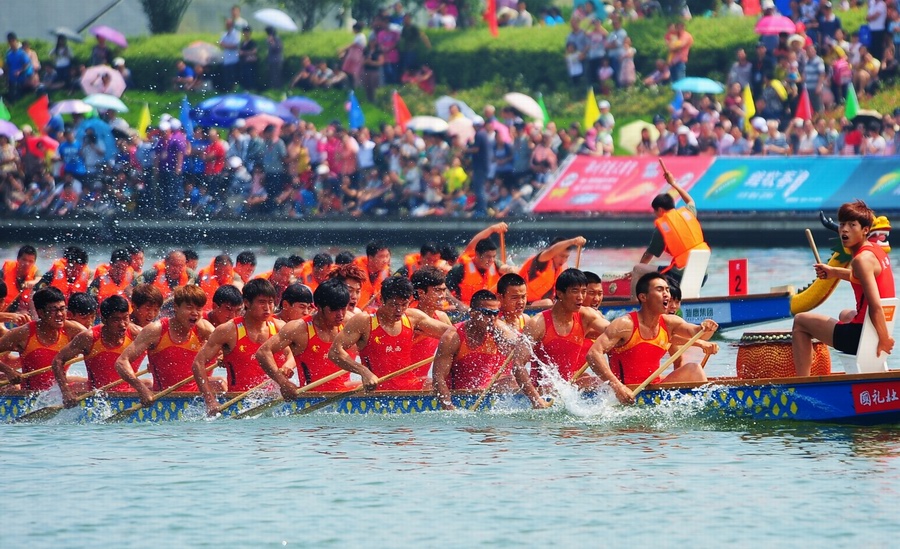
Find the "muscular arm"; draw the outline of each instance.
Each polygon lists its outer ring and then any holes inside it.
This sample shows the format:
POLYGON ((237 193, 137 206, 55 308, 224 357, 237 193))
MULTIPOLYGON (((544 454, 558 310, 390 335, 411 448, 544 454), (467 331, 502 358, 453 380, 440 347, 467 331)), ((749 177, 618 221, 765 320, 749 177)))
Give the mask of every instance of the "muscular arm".
POLYGON ((65 364, 80 355, 85 356, 88 354, 93 343, 93 337, 90 331, 83 331, 73 338, 54 358, 51 364, 53 373, 61 390, 64 404, 67 408, 73 407, 76 403, 74 393, 68 384, 65 369, 65 364))
POLYGON ((582 320, 582 324, 584 328, 585 337, 595 339, 606 330, 610 323, 599 311, 586 307, 582 307, 581 310, 582 320))
POLYGON ((523 393, 530 401, 535 408, 542 408, 548 406, 531 381, 527 365, 533 355, 533 345, 542 340, 546 331, 546 327, 543 315, 536 315, 528 319, 521 337, 512 351, 515 355, 512 361, 514 363, 513 374, 523 393))
POLYGON ((236 335, 233 322, 226 322, 214 330, 196 356, 192 364, 193 375, 206 404, 209 415, 215 415, 218 411, 218 400, 209 383, 206 366, 216 359, 223 350, 233 349, 236 344, 236 335))
MULTIPOLYGON (((0 338, 0 355, 11 352, 17 352, 21 353, 25 347, 29 333, 27 325, 7 332, 0 338)), ((0 362, 0 369, 7 377, 12 384, 18 384, 20 375, 18 371, 2 362, 0 362)))
POLYGON ((463 252, 463 253, 474 257, 477 243, 495 233, 505 233, 508 229, 508 225, 502 222, 490 226, 476 234, 467 245, 463 252))
POLYGON ((444 332, 448 330, 449 325, 441 320, 429 316, 420 310, 416 309, 407 309, 406 313, 410 320, 413 328, 419 330, 429 336, 437 339, 442 337, 444 332))
POLYGON ((327 358, 333 362, 339 367, 350 372, 359 374, 362 378, 364 387, 368 390, 372 390, 377 386, 378 378, 364 364, 357 363, 345 350, 355 345, 361 350, 366 346, 371 329, 370 318, 369 314, 356 314, 349 320, 335 338, 328 352, 327 358))
POLYGON ((454 358, 459 349, 461 343, 457 330, 447 330, 441 338, 439 345, 436 352, 433 367, 433 374, 434 388, 438 395, 443 408, 449 410, 455 409, 452 402, 450 389, 447 380, 451 370, 454 358))
POLYGON ((624 316, 614 320, 596 340, 588 353, 587 358, 591 368, 601 379, 608 382, 620 402, 630 404, 634 402, 634 395, 611 371, 607 356, 608 352, 625 341, 631 336, 634 326, 630 316, 624 316))
POLYGON ((116 360, 115 368, 121 378, 137 391, 143 405, 148 407, 153 401, 153 394, 136 376, 131 364, 139 357, 157 344, 161 336, 161 324, 158 320, 144 327, 133 341, 116 360))
POLYGON ((564 252, 569 248, 573 246, 584 246, 586 239, 582 235, 568 240, 561 241, 551 246, 543 251, 538 255, 537 260, 542 263, 546 263, 558 255, 564 252))
POLYGON ((297 388, 277 366, 274 355, 291 347, 303 352, 308 344, 308 335, 307 324, 303 319, 288 322, 277 334, 270 338, 260 347, 255 356, 263 370, 279 385, 282 395, 286 399, 295 398, 297 388))

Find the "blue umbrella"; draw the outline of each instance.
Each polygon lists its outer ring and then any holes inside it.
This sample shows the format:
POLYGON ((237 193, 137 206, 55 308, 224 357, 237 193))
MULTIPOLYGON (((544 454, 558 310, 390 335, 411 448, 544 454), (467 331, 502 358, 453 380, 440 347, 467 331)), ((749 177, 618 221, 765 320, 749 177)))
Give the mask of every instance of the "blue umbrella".
POLYGON ((210 126, 231 127, 237 119, 246 118, 260 114, 267 114, 279 117, 286 122, 295 122, 296 118, 289 111, 272 100, 261 96, 250 94, 228 94, 207 99, 190 111, 191 118, 198 124, 202 126, 210 126))
POLYGON ((687 91, 697 93, 707 93, 718 94, 724 92, 724 86, 720 83, 711 79, 702 77, 686 77, 673 84, 671 89, 678 91, 687 91))
POLYGON ((116 143, 110 125, 99 118, 94 118, 86 119, 81 122, 76 129, 76 139, 83 144, 85 134, 88 129, 92 129, 100 142, 104 144, 105 149, 104 156, 104 160, 108 162, 112 160, 116 153, 116 143))

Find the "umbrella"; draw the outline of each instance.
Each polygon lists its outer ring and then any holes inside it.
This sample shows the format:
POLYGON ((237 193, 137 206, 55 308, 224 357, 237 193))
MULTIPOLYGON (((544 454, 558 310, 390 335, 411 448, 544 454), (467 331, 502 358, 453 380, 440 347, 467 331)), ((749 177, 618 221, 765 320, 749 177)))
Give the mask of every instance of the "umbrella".
POLYGON ((651 140, 655 141, 659 137, 659 133, 655 126, 643 120, 637 120, 621 127, 619 131, 619 136, 616 143, 624 149, 635 155, 636 149, 641 139, 641 133, 644 128, 649 130, 651 140))
POLYGON ((93 107, 81 100, 75 99, 69 99, 54 104, 54 105, 50 110, 51 115, 64 114, 84 114, 93 110, 93 107))
POLYGON ((83 121, 76 127, 76 138, 79 142, 84 143, 84 138, 88 129, 92 129, 97 137, 99 142, 103 143, 105 149, 104 156, 104 160, 108 162, 114 158, 116 151, 116 143, 110 125, 99 118, 94 117, 83 121))
POLYGON ((456 137, 460 145, 464 145, 470 141, 475 135, 475 130, 471 119, 460 117, 453 120, 448 123, 448 133, 452 136, 456 137))
POLYGON ((119 112, 128 112, 127 106, 117 97, 107 94, 98 93, 87 96, 83 102, 99 110, 113 110, 119 112))
POLYGON ((764 35, 777 35, 781 33, 785 33, 792 34, 796 32, 796 25, 791 19, 782 15, 769 15, 761 18, 757 23, 754 30, 757 34, 764 35))
POLYGON ((237 119, 251 117, 258 114, 268 114, 276 116, 287 122, 293 122, 297 119, 286 109, 268 98, 251 94, 228 94, 207 99, 191 110, 191 117, 194 121, 203 126, 210 126, 231 127, 237 119))
POLYGON ((415 131, 425 131, 435 133, 440 133, 448 131, 449 125, 444 119, 432 116, 417 116, 411 118, 406 125, 407 129, 411 129, 415 131))
POLYGON ((56 151, 59 146, 59 142, 45 135, 42 135, 37 137, 29 137, 26 141, 26 146, 29 152, 33 155, 41 158, 45 157, 48 151, 56 151))
POLYGON ((185 62, 194 64, 207 65, 221 62, 223 58, 223 53, 221 49, 214 45, 203 41, 194 41, 182 50, 182 57, 185 62))
POLYGON ((86 94, 103 93, 120 97, 124 92, 126 88, 126 84, 121 74, 113 68, 106 65, 100 65, 87 68, 81 79, 81 85, 86 94), (102 77, 109 74, 110 79, 108 84, 104 84, 102 77))
POLYGON ((124 35, 120 32, 110 27, 103 25, 91 27, 90 32, 98 38, 103 38, 108 41, 125 48, 129 45, 124 35))
POLYGON ((882 116, 878 111, 866 109, 857 110, 857 115, 850 120, 855 124, 864 124, 867 128, 870 123, 874 122, 881 126, 882 124, 882 116))
POLYGON ((267 114, 259 114, 250 117, 245 120, 247 126, 256 128, 260 133, 269 125, 274 125, 279 132, 284 122, 280 117, 267 114))
POLYGON ((543 120, 544 116, 543 111, 538 103, 531 96, 516 92, 504 94, 503 98, 508 104, 528 117, 539 120, 543 120))
POLYGON ((316 115, 320 114, 323 110, 317 102, 310 98, 303 96, 291 96, 278 104, 287 109, 295 115, 302 114, 309 114, 316 115))
POLYGON ((510 133, 509 127, 497 120, 493 120, 488 127, 496 132, 497 137, 495 138, 504 143, 511 143, 512 139, 510 133))
POLYGON ((80 43, 84 41, 81 35, 75 31, 67 27, 61 26, 50 30, 50 34, 56 36, 63 36, 72 41, 80 43))
POLYGON ((254 13, 254 18, 267 26, 271 26, 277 29, 294 32, 299 30, 297 25, 289 15, 277 9, 263 9, 254 13))
POLYGON ((718 94, 724 92, 724 86, 720 83, 711 79, 702 77, 686 77, 672 84, 672 90, 685 92, 686 91, 697 93, 707 93, 718 94))
POLYGON ((8 137, 12 140, 20 140, 23 136, 22 132, 12 123, 8 121, 0 119, 0 135, 4 135, 8 137))
POLYGON ((435 102, 436 115, 448 121, 450 116, 449 111, 451 105, 455 103, 466 118, 473 118, 477 115, 474 110, 461 100, 448 96, 443 96, 435 102))

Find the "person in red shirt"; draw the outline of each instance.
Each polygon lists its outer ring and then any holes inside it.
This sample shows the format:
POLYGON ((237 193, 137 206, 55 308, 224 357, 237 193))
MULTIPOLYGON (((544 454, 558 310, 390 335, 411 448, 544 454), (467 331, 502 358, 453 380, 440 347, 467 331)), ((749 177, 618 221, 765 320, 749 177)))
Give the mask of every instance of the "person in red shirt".
POLYGON ((309 287, 301 283, 295 283, 288 286, 282 294, 278 314, 275 316, 286 323, 309 316, 315 310, 313 293, 309 287))
MULTIPOLYGON (((587 356, 590 366, 602 380, 607 381, 621 403, 634 403, 634 394, 625 384, 641 384, 659 367, 660 360, 666 353, 671 343, 684 343, 700 332, 705 332, 704 337, 695 344, 709 354, 718 353, 718 345, 707 341, 719 327, 712 319, 705 320, 699 325, 688 323, 678 316, 665 314, 670 297, 669 286, 666 277, 654 271, 643 275, 637 282, 636 289, 640 310, 615 319, 597 339, 587 356)), ((698 363, 688 363, 674 370, 670 375, 653 382, 703 382, 707 379, 703 369, 698 363)))
POLYGON ((508 273, 499 278, 497 285, 497 296, 499 300, 500 320, 517 333, 521 333, 524 329, 528 318, 524 313, 527 303, 527 287, 524 278, 515 273, 508 273))
POLYGON ((131 321, 139 327, 143 328, 158 318, 163 302, 163 296, 159 289, 152 285, 148 284, 142 284, 134 287, 131 297, 132 310, 131 315, 131 321))
POLYGON ((213 307, 204 314, 205 318, 211 323, 213 327, 217 327, 227 322, 240 315, 242 311, 244 302, 241 292, 234 285, 226 284, 219 287, 212 296, 213 307))
MULTIPOLYGON (((265 342, 256 353, 256 357, 261 367, 279 386, 282 395, 287 401, 296 398, 299 388, 278 368, 275 356, 289 347, 295 359, 301 387, 341 370, 327 356, 328 351, 337 334, 341 331, 350 297, 350 292, 345 283, 337 279, 330 279, 319 285, 313 295, 316 308, 311 316, 289 322, 276 335, 265 342)), ((317 387, 315 390, 325 392, 344 391, 351 376, 347 373, 317 387)))
POLYGON ((227 147, 227 143, 220 139, 218 130, 211 128, 208 132, 209 143, 203 156, 205 162, 204 173, 204 178, 208 189, 211 195, 216 196, 224 189, 225 185, 222 176, 226 159, 227 147))
POLYGON ((347 305, 347 318, 362 311, 356 306, 360 298, 362 285, 366 278, 365 272, 359 267, 353 264, 343 264, 332 270, 328 277, 329 280, 334 279, 340 280, 347 285, 350 295, 350 299, 347 305))
POLYGON ((257 265, 257 260, 254 252, 250 251, 243 251, 238 254, 233 268, 235 276, 233 282, 239 289, 250 280, 253 278, 253 274, 257 265))
POLYGON ((96 321, 98 306, 97 300, 88 293, 78 292, 71 295, 68 300, 67 307, 67 319, 77 322, 82 325, 85 329, 90 329, 95 325, 96 321))
MULTIPOLYGON (((415 272, 411 278, 414 290, 415 308, 421 311, 430 317, 440 321, 448 326, 452 326, 449 316, 442 309, 445 303, 447 291, 444 274, 439 268, 431 266, 424 266, 415 272)), ((417 362, 434 355, 439 343, 440 339, 426 334, 421 330, 417 329, 414 334, 413 347, 411 355, 412 362, 417 362)), ((431 365, 427 363, 415 371, 418 376, 425 381, 424 388, 429 389, 430 378, 428 375, 431 365)))
MULTIPOLYGON (((276 293, 274 286, 269 281, 262 279, 254 279, 247 283, 242 290, 245 308, 244 316, 235 318, 217 327, 193 360, 192 367, 195 379, 206 403, 208 414, 213 416, 219 413, 219 403, 207 375, 206 366, 222 353, 224 366, 228 373, 228 388, 233 391, 246 391, 255 387, 266 379, 266 374, 255 359, 255 355, 260 346, 273 336, 284 326, 284 322, 273 317, 276 293)), ((276 366, 290 370, 293 364, 289 353, 280 353, 275 358, 276 366)))
POLYGON ((407 277, 392 276, 385 280, 381 286, 382 305, 373 313, 361 313, 353 316, 334 340, 328 353, 328 358, 341 368, 360 375, 366 390, 422 390, 423 382, 413 371, 380 384, 379 378, 412 364, 411 354, 415 329, 419 329, 424 334, 439 338, 449 326, 440 321, 430 317, 418 309, 409 309, 413 294, 413 285, 407 277), (355 345, 359 351, 361 363, 356 362, 346 350, 355 345))

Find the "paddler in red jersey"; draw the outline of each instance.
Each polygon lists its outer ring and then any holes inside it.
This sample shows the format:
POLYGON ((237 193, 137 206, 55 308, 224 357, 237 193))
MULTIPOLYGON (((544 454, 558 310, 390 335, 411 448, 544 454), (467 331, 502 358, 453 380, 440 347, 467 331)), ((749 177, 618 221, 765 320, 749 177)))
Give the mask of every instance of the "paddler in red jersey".
MULTIPOLYGON (((10 352, 19 352, 19 363, 23 374, 50 366, 56 354, 84 329, 79 323, 65 319, 67 308, 64 294, 57 288, 49 286, 33 293, 32 300, 38 319, 11 330, 0 338, 0 355, 10 352)), ((19 372, 7 365, 0 363, 0 368, 12 385, 21 384, 21 389, 33 391, 44 391, 51 388, 55 382, 54 374, 50 371, 35 375, 22 380, 19 372)), ((68 377, 67 382, 75 385, 79 389, 85 389, 88 379, 81 377, 68 377)))
POLYGON ((278 312, 276 318, 286 323, 306 317, 313 313, 315 308, 313 302, 313 292, 309 287, 302 283, 297 282, 289 285, 282 294, 278 312))
POLYGON ((347 285, 350 295, 350 299, 347 305, 345 318, 348 319, 354 315, 361 312, 358 304, 361 294, 361 289, 366 277, 365 271, 353 264, 342 264, 333 269, 329 275, 329 279, 336 279, 343 282, 347 285))
MULTIPOLYGON (((115 367, 116 360, 133 340, 141 329, 129 321, 129 303, 123 296, 111 295, 100 304, 100 312, 102 323, 78 334, 55 357, 52 364, 57 383, 61 389, 64 406, 70 408, 77 405, 75 389, 68 383, 65 373, 65 363, 80 355, 83 355, 89 383, 88 389, 96 389, 121 379, 115 367)), ((132 387, 123 381, 109 391, 134 391, 132 387)), ((132 362, 133 369, 137 369, 143 358, 142 354, 132 362)))
MULTIPOLYGON (((455 409, 450 395, 453 390, 473 391, 486 389, 494 375, 506 364, 509 353, 514 352, 518 334, 499 319, 500 303, 495 294, 487 290, 480 290, 472 296, 469 319, 444 332, 436 352, 434 366, 434 386, 443 408, 449 410, 455 409)), ((527 369, 519 367, 510 369, 499 377, 491 389, 500 392, 513 392, 521 388, 535 408, 542 408, 548 405, 531 384, 527 369)))
POLYGON ((131 322, 142 328, 154 321, 158 318, 163 302, 162 293, 155 287, 149 284, 136 285, 132 292, 131 299, 132 310, 131 313, 131 322))
MULTIPOLYGON (((447 313, 442 310, 446 300, 447 290, 444 273, 438 268, 431 266, 424 266, 415 272, 410 279, 414 289, 415 308, 450 327, 452 323, 447 313)), ((420 329, 416 329, 414 334, 413 347, 411 354, 411 362, 418 362, 426 358, 434 356, 440 340, 425 333, 420 329)), ((431 376, 427 375, 432 368, 432 364, 426 364, 414 371, 423 381, 423 389, 430 390, 431 376)))
POLYGON ((362 313, 352 316, 332 344, 327 357, 343 369, 361 375, 364 387, 369 390, 423 390, 423 380, 413 371, 380 384, 378 379, 412 364, 411 354, 415 330, 419 329, 423 334, 439 338, 449 326, 440 321, 428 316, 420 310, 409 308, 413 294, 413 285, 407 277, 392 276, 383 282, 381 288, 382 304, 375 313, 362 313), (363 362, 355 362, 347 350, 355 345, 363 362))
POLYGON ((517 273, 525 279, 527 286, 527 301, 531 306, 545 308, 553 305, 554 283, 558 277, 565 268, 573 249, 583 247, 586 241, 582 236, 569 239, 557 238, 552 242, 550 246, 527 260, 517 273))
MULTIPOLYGON (((328 351, 335 338, 342 328, 350 293, 345 283, 337 279, 330 279, 319 285, 313 295, 316 308, 312 315, 288 323, 276 335, 265 342, 256 353, 256 357, 261 367, 279 386, 282 395, 287 401, 296 398, 299 388, 278 368, 275 356, 289 347, 296 363, 301 387, 342 370, 327 358, 328 351)), ((330 392, 345 391, 351 375, 346 373, 317 387, 317 391, 330 392)))
POLYGON ((874 214, 863 201, 844 203, 838 211, 839 231, 842 245, 851 252, 852 258, 847 268, 835 267, 819 263, 814 266, 818 279, 836 278, 850 281, 856 300, 855 313, 849 321, 844 322, 816 313, 799 313, 794 318, 792 334, 792 348, 797 376, 809 376, 813 357, 812 339, 817 339, 842 352, 856 356, 866 314, 870 318, 878 336, 877 354, 884 352, 890 354, 895 342, 888 330, 881 299, 895 297, 895 287, 889 258, 880 246, 868 241, 868 235, 874 221, 874 214))
POLYGON ((524 331, 528 318, 524 313, 527 303, 527 287, 524 278, 515 273, 508 273, 499 278, 497 285, 497 296, 499 300, 499 319, 515 332, 520 333, 524 331))
MULTIPOLYGON (((587 279, 581 270, 570 268, 562 272, 555 282, 555 302, 552 307, 530 318, 523 333, 534 343, 534 356, 531 361, 531 382, 540 389, 549 388, 550 376, 558 376, 565 381, 571 381, 582 365, 583 348, 585 340, 598 337, 605 330, 609 323, 597 310, 583 306, 587 285, 587 279)), ((581 376, 576 383, 582 389, 594 388, 598 384, 598 380, 592 376, 581 376)))
POLYGON ((230 284, 226 284, 219 287, 213 295, 212 299, 213 305, 212 309, 204 313, 204 318, 211 323, 214 328, 219 326, 227 322, 240 315, 243 309, 244 301, 240 290, 236 287, 230 284))
MULTIPOLYGON (((128 346, 116 361, 116 369, 120 376, 138 392, 141 402, 145 406, 150 406, 154 400, 154 395, 135 375, 132 365, 142 354, 147 353, 149 367, 153 380, 152 391, 160 391, 193 376, 192 365, 195 357, 213 330, 212 324, 202 318, 202 311, 207 298, 202 289, 195 285, 186 285, 175 289, 173 293, 174 307, 174 316, 152 322, 142 329, 132 344, 128 346)), ((185 392, 198 392, 196 383, 190 382, 180 389, 185 392)))
POLYGON ((84 292, 78 292, 73 294, 68 298, 67 307, 67 319, 77 322, 82 325, 85 329, 91 329, 96 323, 98 304, 97 300, 89 294, 84 292))
MULTIPOLYGON (((227 386, 229 390, 241 392, 248 391, 266 380, 266 374, 255 359, 255 355, 261 345, 274 335, 284 326, 284 322, 273 317, 276 297, 276 288, 266 279, 254 279, 244 285, 242 292, 245 310, 244 316, 236 317, 216 328, 194 359, 192 367, 195 379, 206 403, 208 414, 212 416, 219 412, 217 397, 209 382, 206 367, 222 353, 223 365, 228 373, 227 386)), ((279 353, 275 359, 277 367, 290 369, 294 365, 289 353, 279 353)))
MULTIPOLYGON (((592 309, 599 311, 603 300, 604 294, 601 277, 595 273, 588 271, 583 271, 587 281, 586 291, 583 306, 592 309)), ((578 360, 582 365, 585 363, 587 354, 597 337, 586 337, 583 344, 581 356, 578 360)))
POLYGON ((38 281, 38 273, 36 265, 37 253, 36 249, 30 245, 24 245, 18 249, 16 260, 6 260, 2 266, 3 281, 6 285, 7 294, 0 302, 0 311, 28 311, 28 303, 30 299, 31 289, 38 281), (16 307, 9 309, 12 304, 16 302, 16 307))
MULTIPOLYGON (((618 400, 623 403, 634 403, 634 394, 625 384, 641 384, 659 368, 661 359, 665 356, 671 343, 684 343, 700 332, 704 332, 704 337, 695 343, 707 354, 718 353, 718 345, 707 341, 719 327, 712 319, 704 320, 699 326, 685 321, 678 316, 665 314, 670 300, 669 286, 665 276, 657 272, 645 273, 638 281, 636 287, 640 310, 615 319, 597 339, 587 356, 591 367, 601 378, 609 383, 618 400)), ((706 382, 706 376, 702 367, 696 363, 688 363, 676 369, 663 379, 658 378, 652 382, 706 382)))

